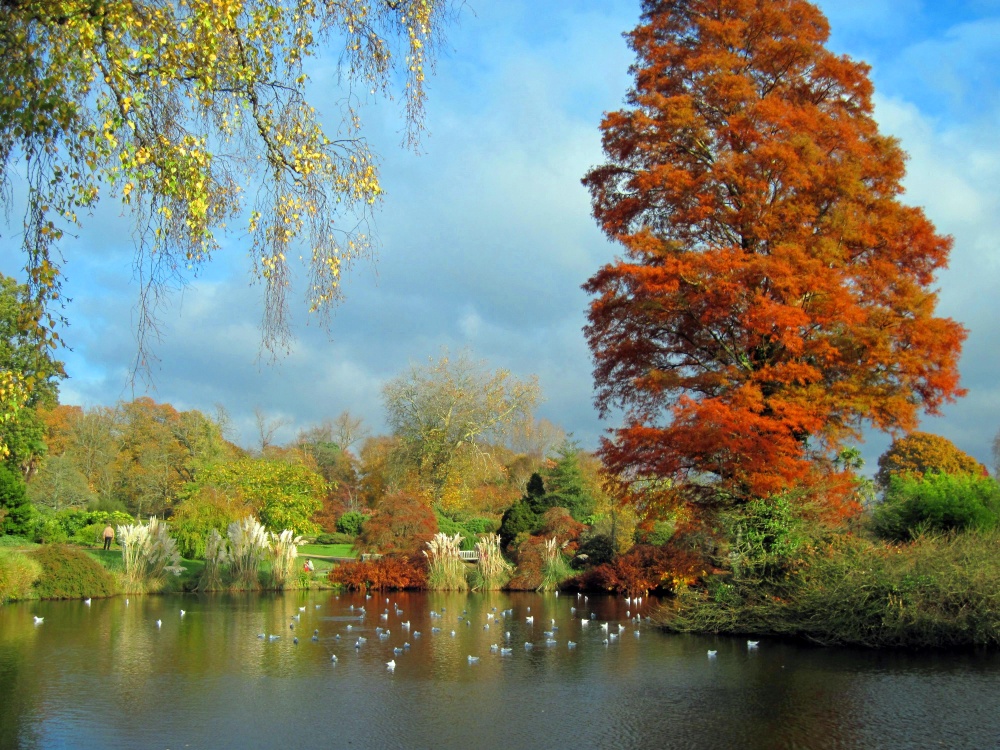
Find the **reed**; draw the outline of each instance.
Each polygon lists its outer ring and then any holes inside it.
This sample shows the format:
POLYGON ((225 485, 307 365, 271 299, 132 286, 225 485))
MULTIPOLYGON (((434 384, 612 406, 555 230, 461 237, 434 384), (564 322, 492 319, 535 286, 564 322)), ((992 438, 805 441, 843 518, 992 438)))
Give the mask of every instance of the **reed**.
POLYGON ((556 590, 561 582, 570 576, 572 572, 562 555, 562 550, 565 545, 559 545, 557 538, 545 539, 544 558, 542 569, 542 582, 537 590, 542 591, 551 591, 556 590))
POLYGON ((303 544, 303 537, 295 536, 293 531, 287 529, 278 534, 270 533, 270 558, 271 566, 270 579, 272 587, 277 590, 284 589, 288 580, 292 576, 296 560, 298 556, 298 545, 303 544))
POLYGON ((501 551, 500 536, 495 534, 487 534, 481 536, 475 547, 478 554, 478 562, 473 577, 473 589, 479 591, 500 590, 507 584, 513 574, 514 566, 505 559, 501 551))
POLYGON ((136 592, 161 590, 165 585, 167 573, 178 577, 185 569, 180 565, 181 559, 176 542, 168 533, 168 525, 154 516, 150 518, 147 524, 133 524, 117 526, 118 540, 122 550, 123 576, 123 587, 127 591, 136 592))
POLYGON ((251 516, 229 524, 228 528, 230 584, 233 588, 241 590, 260 588, 260 566, 270 549, 268 534, 256 518, 251 516))
POLYGON ((206 591, 215 591, 223 588, 223 572, 230 562, 230 555, 227 540, 213 527, 208 536, 206 542, 205 564, 199 584, 200 589, 206 591))
POLYGON ((459 553, 462 536, 456 533, 452 536, 442 533, 437 533, 427 544, 428 549, 422 552, 428 560, 427 587, 431 590, 443 590, 463 591, 468 589, 468 583, 465 572, 465 564, 462 560, 459 553))

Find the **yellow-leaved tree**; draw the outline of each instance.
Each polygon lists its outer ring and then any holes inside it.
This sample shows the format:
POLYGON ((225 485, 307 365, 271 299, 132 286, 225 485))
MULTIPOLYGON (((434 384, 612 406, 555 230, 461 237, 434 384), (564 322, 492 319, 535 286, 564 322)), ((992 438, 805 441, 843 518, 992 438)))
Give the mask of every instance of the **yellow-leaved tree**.
MULTIPOLYGON (((27 322, 57 340, 63 239, 101 199, 118 199, 135 220, 136 262, 140 285, 138 370, 146 367, 149 335, 155 327, 155 304, 168 284, 193 273, 211 258, 229 221, 247 233, 254 276, 264 284, 263 346, 272 351, 288 342, 286 293, 290 282, 289 256, 300 255, 308 271, 308 309, 323 316, 341 297, 341 269, 372 250, 365 226, 381 193, 375 155, 364 138, 358 106, 369 95, 400 95, 405 105, 406 141, 414 146, 421 130, 426 78, 453 0, 129 0, 3 0, 0 7, 0 200, 9 209, 14 187, 26 182, 27 201, 23 239, 28 281, 42 314, 27 322), (307 58, 321 53, 338 62, 332 81, 343 90, 340 113, 317 113, 307 100, 307 58)), ((0 400, 14 411, 20 397, 18 383, 2 372, 0 400)))

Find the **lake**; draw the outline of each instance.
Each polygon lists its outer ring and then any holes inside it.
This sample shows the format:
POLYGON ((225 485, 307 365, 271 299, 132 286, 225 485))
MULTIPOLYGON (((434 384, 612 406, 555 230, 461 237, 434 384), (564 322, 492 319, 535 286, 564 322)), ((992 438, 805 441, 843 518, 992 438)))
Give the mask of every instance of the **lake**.
POLYGON ((507 593, 469 594, 398 592, 377 596, 312 591, 278 595, 152 596, 83 601, 16 603, 0 607, 0 748, 458 748, 1000 748, 1000 656, 994 653, 896 653, 813 647, 764 639, 750 649, 746 639, 667 635, 635 617, 646 617, 656 602, 630 602, 618 597, 507 593))

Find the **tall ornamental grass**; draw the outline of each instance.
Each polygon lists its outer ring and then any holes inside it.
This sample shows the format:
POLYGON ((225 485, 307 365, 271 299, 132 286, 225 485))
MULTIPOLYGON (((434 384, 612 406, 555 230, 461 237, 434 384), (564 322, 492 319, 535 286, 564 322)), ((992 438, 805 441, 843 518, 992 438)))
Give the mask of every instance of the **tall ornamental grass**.
POLYGON ((270 540, 266 531, 255 517, 249 517, 229 524, 227 532, 229 547, 229 568, 232 588, 241 590, 260 588, 260 565, 270 552, 270 540))
POLYGON ((463 537, 457 533, 452 536, 442 533, 437 533, 427 544, 428 549, 423 552, 428 561, 427 586, 429 590, 450 591, 463 591, 468 589, 468 584, 465 572, 465 565, 460 556, 460 547, 463 537))
POLYGON ((279 534, 270 533, 270 547, 269 551, 271 566, 270 581, 274 589, 279 590, 284 589, 288 580, 293 574, 298 552, 297 547, 304 542, 301 536, 295 536, 293 531, 286 529, 279 534))
POLYGON ((230 555, 227 541, 214 527, 210 532, 206 541, 205 564, 199 584, 199 588, 205 591, 216 591, 224 588, 223 575, 230 562, 230 555))
POLYGON ((473 590, 485 591, 501 590, 511 578, 514 568, 512 564, 505 559, 501 551, 500 536, 495 534, 484 534, 474 546, 479 557, 473 577, 473 590))
POLYGON ((566 545, 560 546, 556 537, 545 540, 544 555, 542 567, 542 581, 537 590, 542 591, 554 591, 561 582, 571 575, 572 571, 562 555, 562 548, 566 545))
POLYGON ((179 576, 184 569, 180 564, 181 558, 175 540, 169 536, 167 524, 154 516, 145 524, 119 525, 117 531, 117 538, 122 550, 123 574, 123 587, 126 591, 137 592, 162 590, 166 584, 167 574, 179 576))

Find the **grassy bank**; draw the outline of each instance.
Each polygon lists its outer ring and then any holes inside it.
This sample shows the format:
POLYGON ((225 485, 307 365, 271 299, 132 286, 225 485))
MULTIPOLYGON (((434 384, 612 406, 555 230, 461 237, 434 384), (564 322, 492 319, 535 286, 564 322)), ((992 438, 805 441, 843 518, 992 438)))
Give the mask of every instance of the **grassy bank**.
POLYGON ((994 647, 1000 645, 1000 559, 996 554, 1000 533, 995 531, 924 535, 904 545, 878 542, 853 534, 837 535, 813 545, 786 561, 778 574, 765 578, 718 576, 709 580, 705 589, 682 592, 671 602, 662 607, 655 620, 669 631, 787 636, 819 643, 901 648, 994 647))

